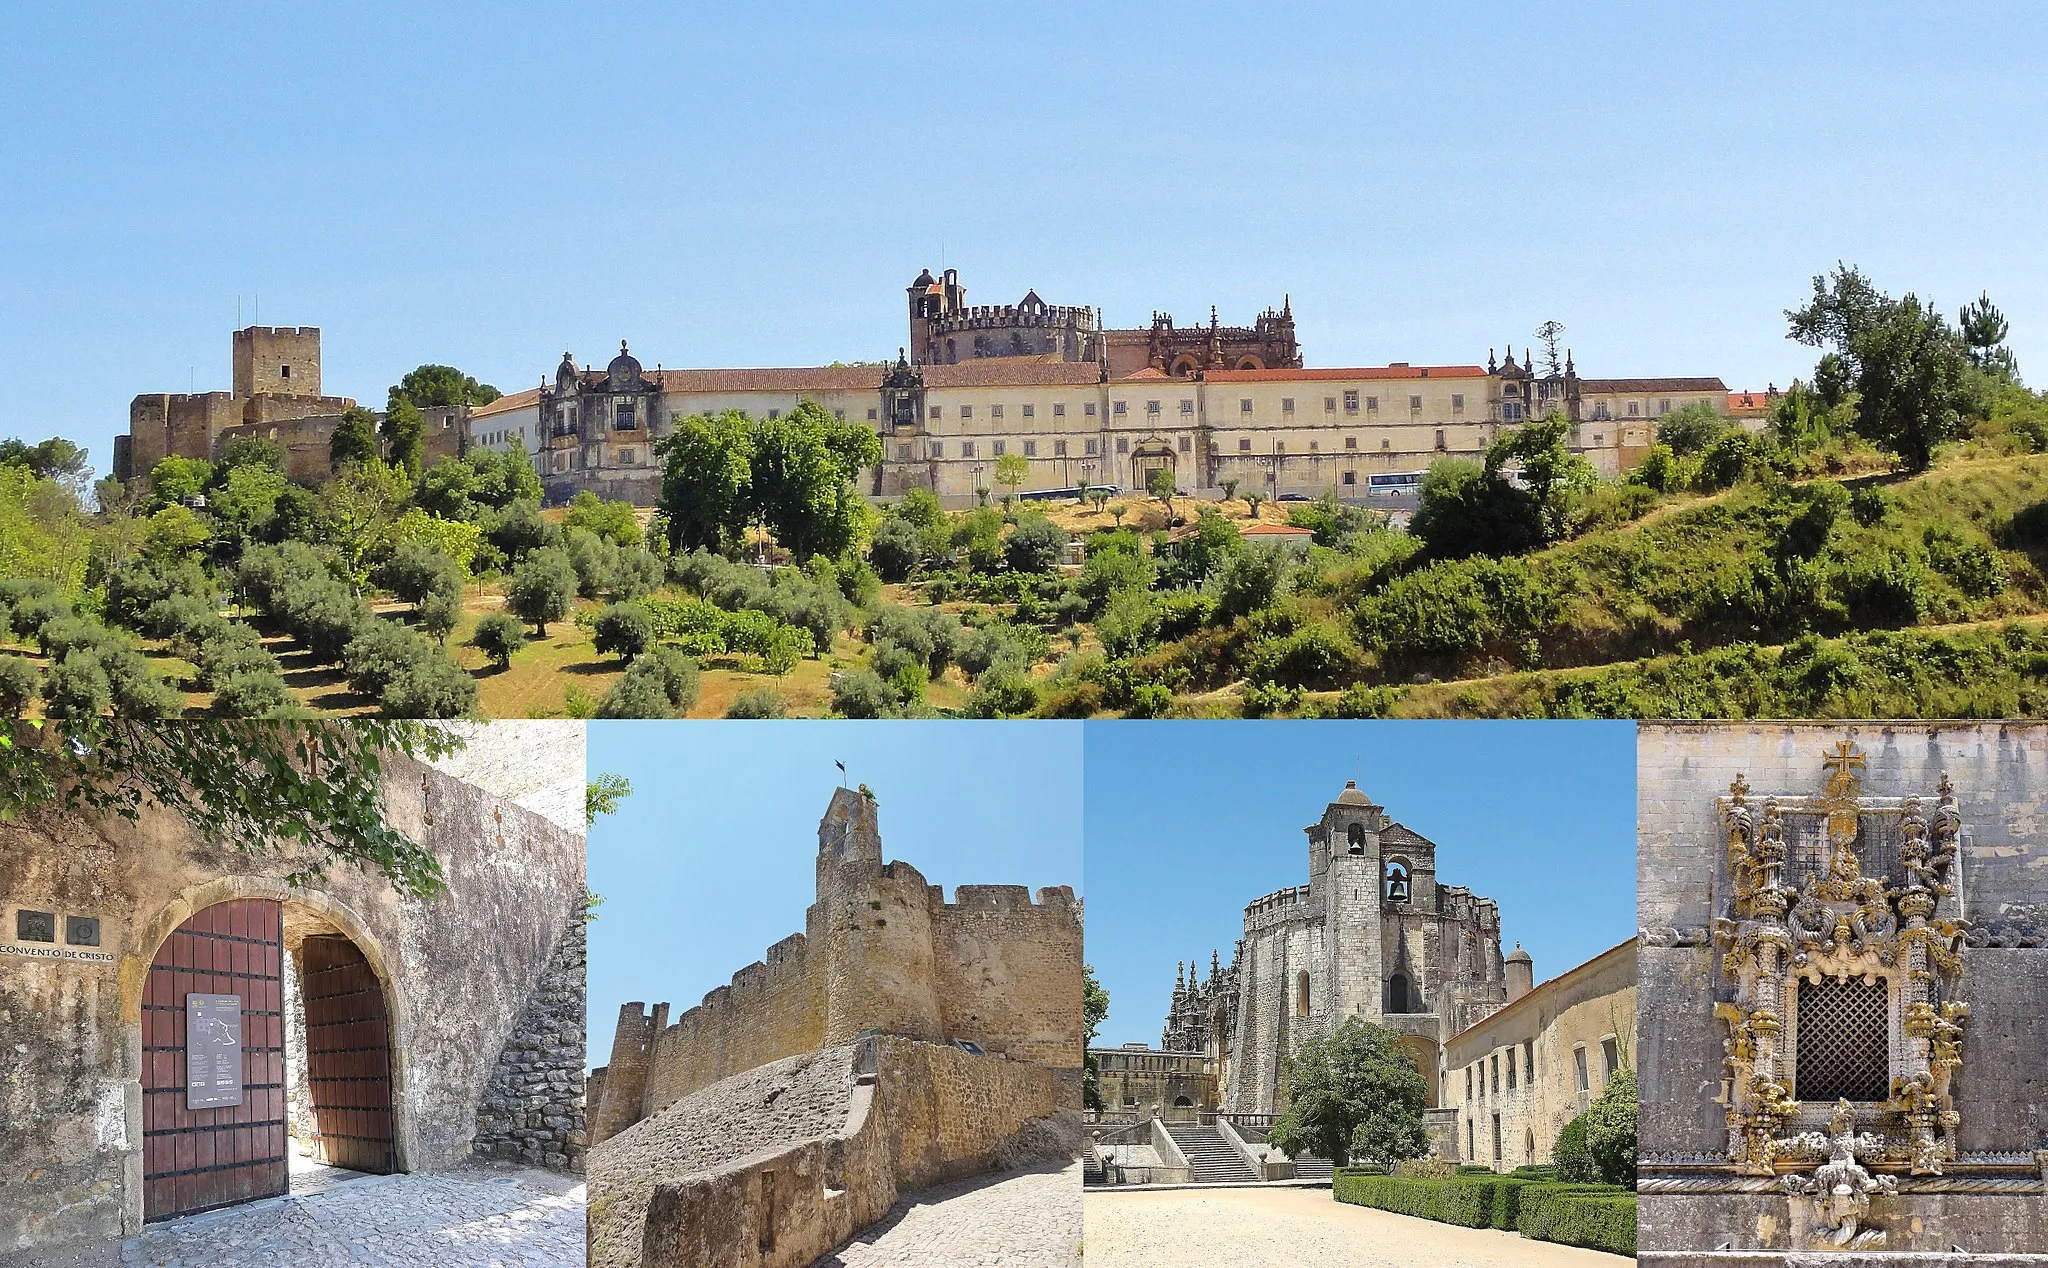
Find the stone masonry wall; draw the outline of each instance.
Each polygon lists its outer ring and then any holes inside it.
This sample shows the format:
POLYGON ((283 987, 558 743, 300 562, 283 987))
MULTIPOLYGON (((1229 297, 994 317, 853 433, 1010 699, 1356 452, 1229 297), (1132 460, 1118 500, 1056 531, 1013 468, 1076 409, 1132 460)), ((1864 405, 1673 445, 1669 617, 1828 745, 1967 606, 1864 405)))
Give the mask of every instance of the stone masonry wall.
POLYGON ((507 1040, 477 1109, 478 1130, 471 1147, 478 1155, 580 1174, 587 1140, 584 1096, 587 921, 580 902, 572 912, 552 957, 507 1040))

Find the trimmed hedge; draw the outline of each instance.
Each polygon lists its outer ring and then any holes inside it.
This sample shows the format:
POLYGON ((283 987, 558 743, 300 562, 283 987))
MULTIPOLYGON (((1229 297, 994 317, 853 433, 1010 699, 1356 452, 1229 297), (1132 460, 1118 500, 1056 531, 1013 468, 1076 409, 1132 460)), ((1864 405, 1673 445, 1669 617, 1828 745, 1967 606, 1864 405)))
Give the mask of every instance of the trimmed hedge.
POLYGON ((1526 1186, 1520 1195, 1518 1230, 1525 1237, 1633 1256, 1636 1252, 1636 1194, 1616 1186, 1547 1184, 1538 1183, 1526 1186))
POLYGON ((1333 1175, 1333 1198, 1340 1201, 1460 1226, 1515 1231, 1525 1237, 1634 1256, 1636 1240, 1635 1194, 1615 1186, 1565 1184, 1534 1176, 1464 1173, 1445 1181, 1374 1174, 1363 1168, 1340 1168, 1333 1175))

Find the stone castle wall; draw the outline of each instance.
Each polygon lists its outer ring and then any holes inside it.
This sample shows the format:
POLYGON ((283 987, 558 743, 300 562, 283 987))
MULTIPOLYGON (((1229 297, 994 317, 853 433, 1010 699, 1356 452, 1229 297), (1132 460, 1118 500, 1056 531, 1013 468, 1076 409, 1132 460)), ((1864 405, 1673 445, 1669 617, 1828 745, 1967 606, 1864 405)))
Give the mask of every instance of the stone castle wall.
MULTIPOLYGON (((1824 753, 1840 739, 1851 739, 1867 758, 1861 781, 1867 796, 1932 795, 1944 772, 1953 782, 1961 825, 1956 880, 1962 913, 1974 925, 1964 952, 1963 994, 1972 1007, 1954 1088, 1960 1151, 2026 1158, 2048 1138, 2048 1077, 2037 1057, 2048 1045, 2048 847, 2037 835, 2043 790, 2048 788, 2048 725, 2011 723, 1802 723, 1644 724, 1638 736, 1641 1109, 1638 1132, 1646 1174, 1691 1160, 1725 1159, 1723 1027, 1713 1016, 1713 1004, 1733 998, 1733 984, 1720 974, 1708 931, 1729 890, 1724 834, 1716 802, 1740 773, 1756 805, 1769 795, 1819 793, 1824 753)), ((2047 1190, 2036 1173, 2030 1198, 1941 1193, 1939 1176, 1901 1179, 1914 1195, 1888 1201, 1895 1219, 1889 1249, 2048 1249, 2048 1232, 2037 1213, 2047 1190), (2001 1226, 2027 1239, 2000 1243, 2001 1226)), ((1645 1192, 1641 1209, 1645 1251, 1683 1251, 1723 1243, 1780 1246, 1786 1233, 1784 1196, 1724 1193, 1683 1196, 1645 1192)), ((2024 1174, 1998 1184, 2028 1184, 2024 1174)))
POLYGON ((885 1214, 902 1193, 1040 1157, 1069 1158, 1077 1132, 1065 1119, 1069 1093, 1056 1073, 1034 1064, 971 1054, 954 1048, 883 1034, 759 1068, 695 1093, 601 1146, 591 1156, 590 1262, 596 1268, 682 1263, 767 1268, 809 1264, 885 1214))
POLYGON ((755 1067, 879 1031, 931 1042, 970 1040, 987 1052, 1059 1069, 1077 1085, 1083 1046, 1081 912, 1070 887, 1044 888, 1033 898, 1024 887, 961 885, 953 903, 904 860, 883 863, 874 804, 850 790, 839 789, 821 823, 817 900, 806 912, 806 932, 786 938, 669 1024, 665 1003, 648 1012, 640 1002, 624 1006, 592 1128, 592 1143, 602 1143, 629 1125, 694 1091, 755 1067))
POLYGON ((162 941, 196 910, 237 897, 282 900, 289 946, 303 933, 343 932, 366 954, 384 986, 391 1015, 396 1157, 403 1171, 452 1167, 470 1156, 479 1106, 494 1065, 555 952, 564 913, 584 896, 582 835, 424 765, 400 757, 386 762, 387 819, 395 829, 432 850, 445 869, 447 892, 432 900, 403 899, 386 882, 352 867, 331 866, 319 880, 295 888, 285 877, 322 860, 291 849, 273 856, 199 838, 183 820, 152 806, 135 821, 62 815, 0 825, 0 1013, 19 1047, 0 1089, 0 1251, 79 1237, 133 1234, 142 1219, 141 1002, 149 966, 162 941), (99 959, 77 960, 8 955, 21 909, 99 918, 99 959))
POLYGON ((582 1172, 587 1141, 585 1107, 586 1038, 585 1034, 587 919, 581 902, 571 913, 551 959, 506 1042, 479 1104, 477 1130, 471 1148, 478 1155, 558 1170, 582 1172))

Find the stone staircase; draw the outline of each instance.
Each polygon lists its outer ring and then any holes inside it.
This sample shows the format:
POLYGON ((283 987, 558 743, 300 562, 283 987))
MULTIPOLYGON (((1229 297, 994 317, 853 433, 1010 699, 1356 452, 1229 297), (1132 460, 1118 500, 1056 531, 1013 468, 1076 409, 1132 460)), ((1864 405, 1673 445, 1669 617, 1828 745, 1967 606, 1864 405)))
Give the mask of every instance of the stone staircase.
POLYGON ((1333 1163, 1328 1159, 1316 1157, 1304 1153, 1293 1160, 1294 1164, 1294 1178, 1298 1180, 1310 1180, 1333 1182, 1333 1163))
POLYGON ((1259 1182, 1260 1178, 1247 1162, 1226 1142, 1216 1127, 1191 1124, 1167 1124, 1167 1130, 1175 1143, 1187 1157, 1198 1183, 1250 1184, 1259 1182))

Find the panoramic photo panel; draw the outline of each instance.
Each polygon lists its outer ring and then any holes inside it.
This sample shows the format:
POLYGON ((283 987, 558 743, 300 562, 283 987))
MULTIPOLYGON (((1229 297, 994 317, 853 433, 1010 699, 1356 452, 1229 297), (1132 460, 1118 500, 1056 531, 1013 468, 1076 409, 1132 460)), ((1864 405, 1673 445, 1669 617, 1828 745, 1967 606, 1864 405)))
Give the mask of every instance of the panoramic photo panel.
POLYGON ((2043 914, 2048 895, 2035 836, 2048 728, 2028 723, 1789 722, 1751 725, 1643 723, 1639 735, 1643 1060, 1640 1183, 1644 1262, 1669 1268, 1702 1263, 1779 1264, 1812 1252, 1883 1253, 1901 1263, 1966 1262, 1956 1252, 2031 1263, 2048 1251, 2041 1144, 2048 1129, 2037 1073, 2048 1036, 2043 914))
POLYGON ((1317 1259, 1353 1265, 1452 1263, 1601 1265, 1634 1251, 1636 981, 1633 728, 1626 724, 1347 722, 1244 728, 1214 723, 1088 726, 1086 822, 1090 984, 1085 1205, 1089 1263, 1147 1266, 1317 1259))
POLYGON ((1081 1252, 1081 1109, 1085 1038, 1081 903, 1081 725, 838 728, 798 722, 700 728, 604 721, 591 727, 593 806, 590 1044, 590 1263, 613 1268, 933 1262, 1078 1265, 1081 1252))

